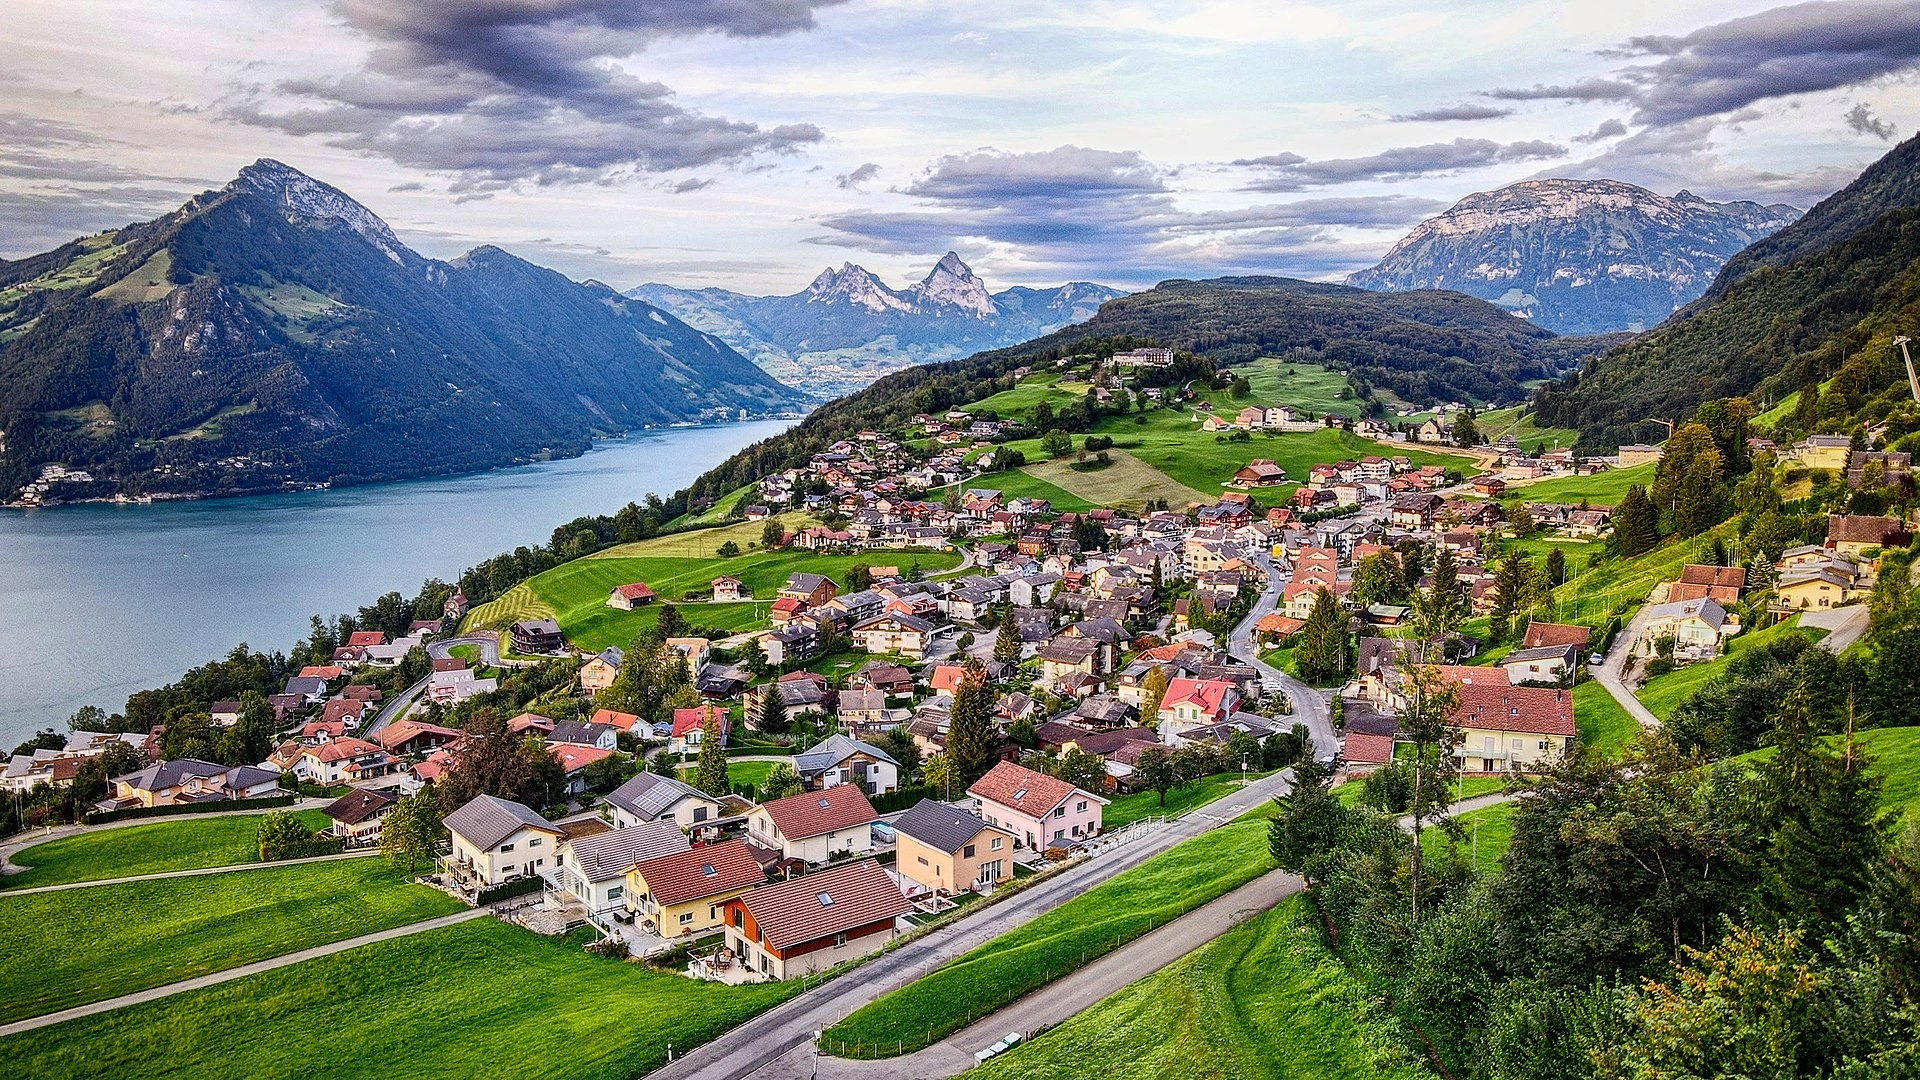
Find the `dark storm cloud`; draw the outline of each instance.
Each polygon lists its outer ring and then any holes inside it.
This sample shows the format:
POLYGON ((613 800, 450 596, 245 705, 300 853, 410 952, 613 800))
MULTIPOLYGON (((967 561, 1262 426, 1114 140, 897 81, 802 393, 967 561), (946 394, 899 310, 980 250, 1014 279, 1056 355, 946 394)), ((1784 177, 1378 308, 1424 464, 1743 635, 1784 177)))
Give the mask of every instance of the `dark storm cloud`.
POLYGON ((1512 115, 1514 110, 1483 104, 1456 104, 1391 116, 1391 121, 1402 122, 1476 121, 1502 118, 1512 115))
POLYGON ((670 191, 675 194, 684 194, 706 189, 715 185, 717 181, 711 178, 690 178, 678 182, 671 186, 670 191))
POLYGON ((1539 175, 1623 180, 1669 195, 1684 188, 1711 199, 1750 199, 1767 203, 1783 202, 1805 209, 1855 177, 1856 169, 1832 165, 1801 172, 1784 172, 1754 168, 1727 161, 1716 149, 1715 128, 1723 122, 1719 117, 1706 117, 1678 124, 1646 128, 1616 142, 1593 158, 1563 166, 1539 175))
POLYGON ((1487 96, 1503 100, 1627 101, 1634 105, 1633 123, 1655 127, 1730 114, 1766 100, 1803 93, 1835 90, 1911 70, 1920 60, 1920 5, 1907 0, 1817 0, 1777 8, 1701 28, 1685 35, 1638 36, 1603 54, 1625 62, 1610 77, 1566 85, 1491 90, 1487 96))
POLYGON ((791 151, 823 137, 811 123, 770 127, 701 114, 676 104, 669 87, 631 75, 619 65, 660 39, 710 33, 760 38, 811 29, 815 10, 844 0, 443 0, 335 0, 340 19, 374 44, 364 66, 343 76, 284 81, 272 87, 250 87, 227 113, 234 120, 295 134, 322 136, 331 144, 384 157, 404 165, 458 175, 455 191, 485 191, 524 181, 540 184, 605 181, 624 175, 734 162, 755 154, 791 151))
POLYGON ((1616 118, 1611 118, 1604 121, 1592 131, 1584 134, 1573 136, 1571 140, 1577 143, 1588 144, 1603 141, 1607 139, 1621 136, 1626 134, 1628 129, 1622 121, 1616 118))
POLYGON ((1533 140, 1502 144, 1493 140, 1460 138, 1449 142, 1392 148, 1373 155, 1349 158, 1309 160, 1295 154, 1281 154, 1265 158, 1243 159, 1233 164, 1259 167, 1267 174, 1246 187, 1250 191, 1288 192, 1359 181, 1395 181, 1498 164, 1551 158, 1564 155, 1567 148, 1547 141, 1533 140))

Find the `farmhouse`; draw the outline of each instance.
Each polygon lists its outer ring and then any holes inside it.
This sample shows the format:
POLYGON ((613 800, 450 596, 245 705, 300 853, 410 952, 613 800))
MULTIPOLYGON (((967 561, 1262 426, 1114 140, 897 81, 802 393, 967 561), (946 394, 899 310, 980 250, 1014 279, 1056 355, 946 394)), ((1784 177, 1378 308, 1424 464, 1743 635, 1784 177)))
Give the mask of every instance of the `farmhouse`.
POLYGON ((633 583, 613 588, 604 606, 622 610, 632 610, 652 602, 657 598, 650 586, 644 583, 633 583))

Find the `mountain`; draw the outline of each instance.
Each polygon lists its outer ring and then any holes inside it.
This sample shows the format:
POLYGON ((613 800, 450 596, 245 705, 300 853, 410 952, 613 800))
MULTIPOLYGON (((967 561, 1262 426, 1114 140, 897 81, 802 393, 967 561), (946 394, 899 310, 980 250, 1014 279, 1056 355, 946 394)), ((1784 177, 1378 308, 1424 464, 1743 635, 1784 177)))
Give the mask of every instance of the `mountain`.
POLYGON ((57 495, 243 492, 473 470, 586 449, 591 439, 637 427, 792 408, 801 398, 714 337, 597 282, 578 283, 490 246, 444 262, 412 252, 380 218, 336 189, 275 161, 263 160, 158 220, 80 239, 38 256, 0 264, 0 493, 10 499, 50 464, 86 471, 93 483, 65 486, 57 495))
POLYGON ((1394 246, 1377 266, 1351 275, 1346 283, 1371 290, 1451 289, 1488 300, 1556 332, 1578 334, 1644 329, 1659 323, 1705 291, 1730 257, 1795 220, 1801 212, 1787 205, 1765 206, 1751 202, 1711 203, 1684 190, 1672 198, 1613 180, 1541 179, 1469 196, 1442 214, 1422 223, 1394 246))
POLYGON ((922 280, 904 289, 894 290, 869 271, 850 262, 823 270, 803 291, 787 296, 752 296, 715 288, 688 290, 652 283, 628 291, 627 295, 668 310, 695 327, 718 336, 776 376, 829 397, 863 387, 884 373, 915 364, 956 359, 980 350, 1007 346, 1091 317, 1103 302, 1125 294, 1103 286, 1078 281, 1051 289, 1015 287, 994 294, 957 254, 948 252, 922 280))
POLYGON ((941 413, 1013 387, 1015 370, 1081 354, 1159 343, 1195 355, 1158 374, 1162 382, 1208 375, 1213 369, 1276 354, 1331 366, 1347 373, 1362 390, 1389 392, 1419 405, 1462 400, 1491 404, 1521 400, 1534 382, 1556 377, 1625 335, 1596 338, 1561 337, 1475 298, 1448 292, 1377 293, 1345 286, 1267 277, 1177 280, 1107 302, 1090 319, 1029 341, 954 361, 912 367, 883 376, 870 386, 825 404, 793 428, 736 454, 691 484, 688 497, 717 498, 866 430, 899 430, 915 413, 941 413))
POLYGON ((1657 329, 1591 361, 1573 377, 1539 391, 1536 422, 1579 429, 1584 445, 1601 448, 1658 437, 1663 429, 1647 420, 1681 418, 1705 401, 1728 396, 1753 396, 1761 407, 1832 378, 1814 413, 1797 419, 1800 432, 1840 416, 1857 415, 1878 397, 1893 409, 1903 395, 1904 376, 1890 338, 1920 322, 1920 137, 1901 144, 1795 222, 1733 258, 1703 297, 1657 329))

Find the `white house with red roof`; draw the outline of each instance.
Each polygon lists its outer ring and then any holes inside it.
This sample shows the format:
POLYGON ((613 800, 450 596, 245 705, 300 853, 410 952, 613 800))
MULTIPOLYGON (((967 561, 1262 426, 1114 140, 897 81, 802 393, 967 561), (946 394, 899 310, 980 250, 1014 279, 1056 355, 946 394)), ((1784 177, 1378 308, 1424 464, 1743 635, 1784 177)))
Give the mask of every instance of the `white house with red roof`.
POLYGON ((879 818, 862 789, 851 784, 844 784, 770 801, 754 808, 747 816, 747 839, 750 844, 814 865, 824 864, 837 854, 863 854, 871 850, 873 844, 871 824, 879 818))
POLYGON ((1039 848, 1054 844, 1068 844, 1096 837, 1102 831, 1102 808, 1108 801, 1064 781, 1010 762, 1001 762, 968 788, 975 814, 989 824, 1006 830, 1015 836, 1017 847, 1039 848))
POLYGON ((1169 742, 1186 731, 1223 722, 1238 709, 1243 699, 1239 686, 1226 680, 1197 678, 1182 676, 1171 679, 1162 698, 1157 718, 1162 739, 1169 742))
POLYGON ((1455 678, 1460 702, 1449 721, 1461 730, 1463 739, 1454 752, 1465 772, 1534 772, 1569 749, 1577 738, 1571 691, 1554 688, 1510 685, 1503 674, 1495 675, 1482 668, 1441 669, 1451 674, 1470 671, 1480 674, 1455 678))

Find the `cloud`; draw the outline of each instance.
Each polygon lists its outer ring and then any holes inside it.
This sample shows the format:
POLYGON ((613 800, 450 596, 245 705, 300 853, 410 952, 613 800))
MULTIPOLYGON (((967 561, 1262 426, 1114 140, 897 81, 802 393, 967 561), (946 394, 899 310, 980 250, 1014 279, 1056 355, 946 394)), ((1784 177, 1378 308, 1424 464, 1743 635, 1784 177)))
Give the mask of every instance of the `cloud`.
POLYGON ((688 178, 672 185, 669 190, 674 194, 685 194, 705 189, 713 186, 717 181, 711 178, 688 178))
POLYGON ((1585 144, 1591 144, 1627 134, 1628 129, 1622 121, 1616 118, 1611 118, 1604 121, 1591 132, 1571 137, 1573 142, 1585 144))
POLYGON ((1645 129, 1619 141, 1596 156, 1539 175, 1548 176, 1618 179, 1670 195, 1684 188, 1706 197, 1783 202, 1806 208, 1855 178, 1857 169, 1830 165, 1801 172, 1784 172, 1754 168, 1729 162, 1719 152, 1714 130, 1723 123, 1719 117, 1705 117, 1683 123, 1645 129))
POLYGON ((1537 139, 1503 144, 1493 140, 1461 138, 1448 142, 1393 148, 1363 157, 1315 160, 1289 153, 1236 161, 1232 163, 1264 169, 1268 175, 1246 186, 1249 191, 1287 192, 1360 181, 1398 181, 1492 165, 1558 157, 1565 155, 1566 147, 1537 139))
POLYGON ((843 190, 855 189, 876 176, 881 168, 877 163, 869 162, 861 165, 847 173, 836 176, 835 181, 836 186, 843 190))
POLYGON ((1869 105, 1865 103, 1856 103, 1843 117, 1848 129, 1858 134, 1872 136, 1884 141, 1892 141, 1898 133, 1895 125, 1890 122, 1874 116, 1869 105))
POLYGON ((809 243, 904 255, 932 255, 949 249, 996 253, 1033 273, 1061 273, 1129 284, 1147 284, 1170 276, 1269 272, 1319 277, 1364 266, 1376 259, 1384 244, 1351 237, 1351 229, 1403 229, 1446 207, 1441 201, 1405 196, 1329 197, 1225 210, 1189 211, 1178 208, 1169 172, 1134 151, 1109 151, 1068 145, 1033 154, 984 149, 938 159, 898 193, 915 199, 919 207, 906 210, 860 210, 828 215, 818 221, 828 232, 808 238, 809 243))
POLYGON ((1456 104, 1422 110, 1411 113, 1394 115, 1390 119, 1395 122, 1473 121, 1503 118, 1512 115, 1514 110, 1490 105, 1472 104, 1456 104))
POLYGON ((1725 116, 1764 101, 1792 95, 1835 90, 1912 70, 1920 61, 1920 5, 1907 0, 1816 0, 1779 7, 1701 28, 1685 35, 1641 35, 1601 54, 1625 62, 1608 77, 1568 85, 1489 90, 1487 96, 1502 100, 1627 101, 1635 107, 1632 123, 1646 126, 1677 125, 1705 117, 1725 116))
POLYGON ((792 151, 823 138, 817 126, 801 123, 770 127, 706 115, 675 104, 670 88, 632 75, 624 65, 659 40, 710 33, 743 38, 780 36, 812 29, 815 10, 844 0, 691 0, 638 4, 617 0, 543 0, 534 4, 495 0, 334 0, 335 13, 373 46, 361 67, 339 76, 285 80, 269 86, 243 87, 224 112, 230 120, 293 134, 322 136, 328 143, 426 170, 456 175, 455 192, 491 191, 518 183, 546 184, 613 181, 630 174, 733 163, 754 155, 792 151))

